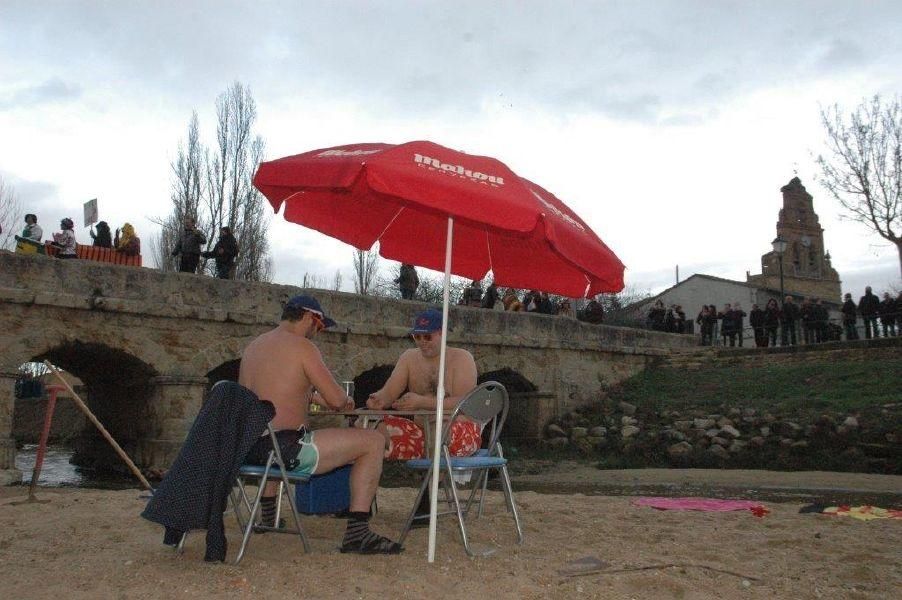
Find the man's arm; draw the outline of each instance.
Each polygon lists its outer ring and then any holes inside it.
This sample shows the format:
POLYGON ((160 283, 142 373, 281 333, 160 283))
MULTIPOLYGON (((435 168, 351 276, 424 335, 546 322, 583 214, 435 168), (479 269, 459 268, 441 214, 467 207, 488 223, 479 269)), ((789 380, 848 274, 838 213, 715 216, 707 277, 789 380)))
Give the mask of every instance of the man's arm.
POLYGON ((371 394, 367 401, 367 408, 378 410, 383 410, 389 408, 395 402, 408 386, 409 374, 409 351, 405 351, 401 356, 387 381, 381 389, 371 394))
POLYGON ((302 344, 302 365, 307 378, 315 388, 326 405, 334 410, 341 410, 348 407, 349 402, 353 403, 344 390, 336 381, 324 363, 319 349, 308 341, 303 340, 307 343, 302 344))

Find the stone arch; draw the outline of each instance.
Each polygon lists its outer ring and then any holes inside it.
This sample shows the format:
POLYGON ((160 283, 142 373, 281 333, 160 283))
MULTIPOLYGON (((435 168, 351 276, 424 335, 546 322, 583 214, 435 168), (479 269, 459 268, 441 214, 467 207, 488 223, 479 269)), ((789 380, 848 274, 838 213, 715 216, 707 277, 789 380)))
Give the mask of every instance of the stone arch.
MULTIPOLYGON (((152 402, 156 370, 140 359, 120 349, 97 343, 85 343, 77 340, 62 343, 34 356, 31 360, 41 362, 45 359, 81 380, 84 394, 78 394, 123 449, 132 456, 136 454, 140 441, 151 435, 154 423, 152 402)), ((89 422, 75 440, 72 464, 105 470, 121 471, 126 468, 97 430, 89 422)))
POLYGON ((240 364, 240 358, 228 360, 210 370, 206 375, 208 382, 208 387, 212 387, 212 385, 221 380, 225 380, 237 382, 238 380, 240 364))
POLYGON ((388 364, 379 364, 362 372, 353 378, 354 384, 354 392, 353 397, 355 402, 355 406, 360 407, 365 406, 368 396, 372 393, 377 391, 384 385, 394 368, 394 365, 388 364))

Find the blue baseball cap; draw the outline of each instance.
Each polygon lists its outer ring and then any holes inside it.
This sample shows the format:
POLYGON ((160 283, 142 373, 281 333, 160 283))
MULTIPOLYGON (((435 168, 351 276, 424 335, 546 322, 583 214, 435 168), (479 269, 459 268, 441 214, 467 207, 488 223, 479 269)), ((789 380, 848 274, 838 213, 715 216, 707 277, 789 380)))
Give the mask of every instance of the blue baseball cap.
POLYGON ((428 309, 417 314, 413 322, 413 327, 409 332, 410 334, 421 333, 430 333, 441 330, 442 326, 442 313, 434 309, 428 309))
POLYGON ((332 319, 326 316, 319 302, 314 297, 306 295, 299 295, 290 299, 285 306, 287 308, 300 308, 315 314, 322 318, 325 327, 328 328, 335 326, 337 323, 332 319))

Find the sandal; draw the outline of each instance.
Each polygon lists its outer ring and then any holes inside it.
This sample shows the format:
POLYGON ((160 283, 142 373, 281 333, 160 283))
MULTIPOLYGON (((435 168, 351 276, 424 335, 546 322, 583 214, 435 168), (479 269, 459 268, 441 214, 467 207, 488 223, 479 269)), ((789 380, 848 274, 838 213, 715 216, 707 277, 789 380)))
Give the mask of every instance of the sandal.
POLYGON ((343 544, 340 549, 340 553, 354 553, 366 555, 379 554, 387 554, 392 555, 401 553, 404 549, 400 544, 380 535, 370 532, 357 544, 343 544))

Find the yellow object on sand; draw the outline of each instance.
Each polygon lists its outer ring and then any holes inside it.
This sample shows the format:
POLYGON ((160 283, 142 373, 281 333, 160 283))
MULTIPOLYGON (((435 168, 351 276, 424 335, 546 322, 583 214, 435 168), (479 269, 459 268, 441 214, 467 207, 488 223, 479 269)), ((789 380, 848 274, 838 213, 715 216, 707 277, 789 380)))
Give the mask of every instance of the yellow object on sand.
POLYGON ((860 506, 835 506, 824 509, 823 514, 838 516, 847 516, 861 520, 867 521, 877 519, 902 519, 902 511, 888 509, 866 505, 860 506))

